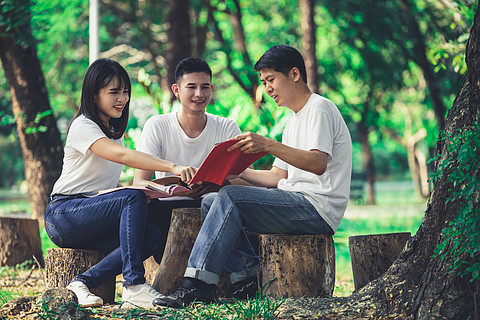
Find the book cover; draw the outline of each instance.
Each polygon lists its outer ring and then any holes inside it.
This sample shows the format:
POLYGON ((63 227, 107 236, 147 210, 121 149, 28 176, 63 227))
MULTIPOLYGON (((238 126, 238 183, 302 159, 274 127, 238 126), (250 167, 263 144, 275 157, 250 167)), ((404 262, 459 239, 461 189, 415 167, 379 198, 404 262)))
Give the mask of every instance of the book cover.
POLYGON ((195 174, 190 183, 191 184, 202 181, 211 182, 221 186, 228 175, 237 175, 241 173, 252 164, 259 159, 267 154, 266 152, 262 152, 251 154, 247 154, 243 152, 238 148, 230 152, 226 151, 229 147, 237 142, 237 140, 228 140, 219 144, 218 144, 212 149, 195 174))

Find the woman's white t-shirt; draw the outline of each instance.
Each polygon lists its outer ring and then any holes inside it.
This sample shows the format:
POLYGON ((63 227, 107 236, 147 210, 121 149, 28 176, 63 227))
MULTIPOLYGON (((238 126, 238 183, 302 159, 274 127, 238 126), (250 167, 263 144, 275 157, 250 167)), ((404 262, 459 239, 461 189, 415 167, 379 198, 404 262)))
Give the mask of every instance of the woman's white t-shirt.
MULTIPOLYGON (((91 196, 97 194, 99 190, 113 188, 117 186, 124 165, 100 158, 89 149, 93 143, 102 138, 107 138, 98 125, 93 121, 87 118, 83 115, 79 115, 72 123, 69 129, 65 146, 62 172, 59 178, 56 182, 53 188, 52 194, 63 194, 67 195, 76 194, 83 194, 87 196, 91 196)), ((122 138, 111 140, 124 147, 124 139, 122 135, 122 138)))
POLYGON ((278 188, 283 190, 299 192, 306 197, 332 229, 336 231, 344 214, 349 199, 352 158, 352 147, 351 138, 347 127, 338 109, 333 102, 317 94, 312 94, 304 107, 287 122, 282 138, 282 143, 295 148, 306 150, 316 149, 328 154, 328 161, 325 173, 320 175, 305 171, 288 164, 277 157, 273 165, 288 172, 287 179, 281 179, 278 184, 278 188))
MULTIPOLYGON (((199 167, 208 154, 215 145, 241 133, 239 127, 233 120, 206 113, 207 119, 205 127, 199 136, 192 138, 186 135, 179 123, 175 112, 153 116, 148 119, 145 124, 138 144, 136 149, 154 157, 173 162, 179 165, 188 166, 199 167)), ((167 172, 156 172, 156 178, 161 178, 172 174, 167 172)))

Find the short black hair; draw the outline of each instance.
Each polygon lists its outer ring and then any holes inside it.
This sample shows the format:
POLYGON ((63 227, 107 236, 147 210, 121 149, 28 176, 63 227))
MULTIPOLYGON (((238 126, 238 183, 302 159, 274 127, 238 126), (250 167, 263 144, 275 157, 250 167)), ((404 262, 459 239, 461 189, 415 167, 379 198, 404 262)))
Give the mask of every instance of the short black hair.
POLYGON ((307 77, 305 63, 303 58, 300 52, 294 48, 290 46, 284 45, 275 45, 266 51, 259 59, 254 66, 254 71, 259 71, 265 68, 269 68, 281 73, 287 76, 293 67, 297 67, 304 83, 307 83, 307 77))
POLYGON ((181 60, 177 65, 175 72, 175 80, 177 84, 179 80, 184 74, 187 74, 197 72, 202 72, 208 74, 211 80, 212 76, 212 72, 207 62, 199 58, 192 57, 188 57, 181 60))

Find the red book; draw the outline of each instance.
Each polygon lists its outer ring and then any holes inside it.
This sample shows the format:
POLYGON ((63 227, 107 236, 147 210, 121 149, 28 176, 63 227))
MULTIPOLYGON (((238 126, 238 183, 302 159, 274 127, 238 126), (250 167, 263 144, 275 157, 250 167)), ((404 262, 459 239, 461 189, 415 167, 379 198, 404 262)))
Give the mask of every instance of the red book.
POLYGON ((195 174, 190 183, 191 184, 202 181, 211 182, 218 185, 222 185, 227 176, 240 174, 247 168, 256 161, 267 154, 267 152, 262 152, 250 154, 247 154, 243 152, 238 148, 230 152, 226 151, 229 147, 237 142, 237 140, 228 140, 219 144, 218 144, 212 149, 195 174))

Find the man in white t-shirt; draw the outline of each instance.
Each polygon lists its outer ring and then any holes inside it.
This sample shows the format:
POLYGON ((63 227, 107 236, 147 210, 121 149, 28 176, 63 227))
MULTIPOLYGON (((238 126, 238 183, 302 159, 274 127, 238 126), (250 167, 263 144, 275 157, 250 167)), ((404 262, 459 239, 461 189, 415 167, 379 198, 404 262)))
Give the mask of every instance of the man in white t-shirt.
MULTIPOLYGON (((167 160, 181 166, 185 165, 189 167, 199 167, 215 144, 225 141, 241 133, 237 124, 233 120, 207 113, 206 109, 213 94, 212 72, 207 63, 201 59, 190 57, 180 61, 176 68, 176 81, 172 86, 172 91, 181 103, 181 111, 153 116, 145 123, 139 142, 136 149, 152 156, 167 160)), ((170 223, 171 212, 172 208, 187 207, 199 207, 201 202, 200 195, 212 191, 217 191, 218 187, 206 184, 195 187, 194 199, 173 197, 175 198, 153 199, 149 205, 149 221, 160 227, 166 239, 170 223)), ((171 173, 136 169, 134 176, 134 184, 141 185, 149 182, 155 173, 156 178, 165 177, 171 173)), ((163 250, 154 256, 159 263, 163 250)))
POLYGON ((267 94, 279 105, 291 109, 294 113, 287 123, 281 143, 254 133, 243 133, 233 138, 239 141, 229 149, 239 148, 246 153, 254 153, 265 151, 276 157, 271 170, 246 170, 239 176, 260 189, 248 186, 227 186, 221 189, 217 195, 207 195, 202 201, 202 215, 206 216, 191 253, 182 283, 170 296, 154 299, 154 305, 161 306, 179 307, 195 301, 209 302, 215 299, 215 291, 220 272, 227 264, 233 272, 229 276, 235 279, 245 293, 251 296, 256 292, 256 272, 258 268, 258 257, 251 256, 251 247, 241 231, 245 229, 260 233, 287 234, 334 234, 340 223, 348 202, 352 159, 352 146, 349 131, 337 107, 329 100, 311 92, 307 85, 306 69, 302 56, 296 49, 282 44, 269 49, 254 66, 259 73, 267 94))

